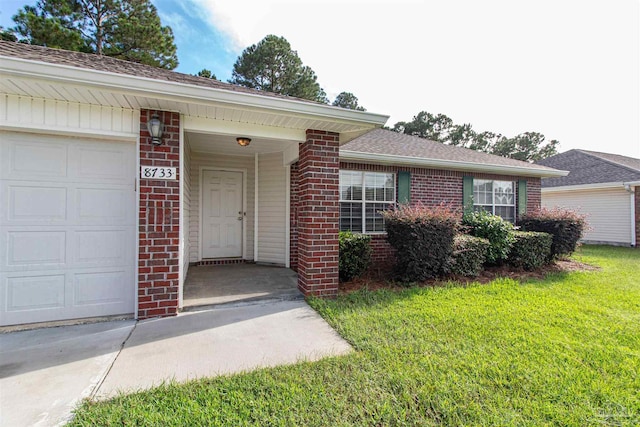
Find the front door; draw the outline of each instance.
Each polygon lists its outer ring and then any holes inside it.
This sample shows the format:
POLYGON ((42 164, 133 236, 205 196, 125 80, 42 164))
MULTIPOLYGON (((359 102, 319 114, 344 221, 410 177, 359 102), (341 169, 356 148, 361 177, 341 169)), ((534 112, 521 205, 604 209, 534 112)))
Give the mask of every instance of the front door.
POLYGON ((204 170, 203 174, 202 241, 202 258, 217 258, 242 257, 243 225, 244 216, 243 211, 243 172, 204 170))

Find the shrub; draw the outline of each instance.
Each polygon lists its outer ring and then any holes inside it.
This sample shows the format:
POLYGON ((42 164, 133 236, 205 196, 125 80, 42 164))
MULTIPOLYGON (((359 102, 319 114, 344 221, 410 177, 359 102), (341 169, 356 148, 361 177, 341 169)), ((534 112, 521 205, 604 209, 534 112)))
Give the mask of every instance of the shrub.
POLYGON ((426 207, 419 204, 415 206, 402 205, 395 209, 382 212, 385 222, 388 242, 396 251, 395 275, 399 280, 408 282, 421 281, 444 274, 447 270, 448 262, 452 255, 454 237, 459 226, 459 214, 449 206, 442 204, 436 207, 426 207))
POLYGON ((342 281, 348 281, 363 274, 370 266, 371 260, 372 249, 370 245, 371 236, 362 234, 355 234, 351 232, 339 232, 339 276, 342 281))
POLYGON ((478 276, 482 270, 490 243, 487 239, 472 236, 464 234, 457 234, 454 239, 454 245, 452 258, 450 260, 449 269, 451 273, 467 276, 478 276))
POLYGON ((526 270, 534 270, 545 264, 550 258, 553 235, 541 232, 529 232, 515 231, 513 234, 515 240, 508 257, 508 263, 516 267, 520 267, 526 270))
POLYGON ((474 236, 487 239, 490 243, 486 256, 486 264, 498 264, 507 259, 510 249, 514 239, 512 234, 515 229, 513 225, 509 222, 496 215, 481 210, 473 212, 466 212, 463 216, 462 224, 468 228, 470 234, 474 236))
POLYGON ((549 233, 553 236, 550 258, 551 259, 569 255, 575 251, 587 225, 585 216, 569 209, 563 209, 559 208, 549 209, 543 208, 526 213, 522 216, 519 221, 521 228, 525 231, 533 231, 549 233))

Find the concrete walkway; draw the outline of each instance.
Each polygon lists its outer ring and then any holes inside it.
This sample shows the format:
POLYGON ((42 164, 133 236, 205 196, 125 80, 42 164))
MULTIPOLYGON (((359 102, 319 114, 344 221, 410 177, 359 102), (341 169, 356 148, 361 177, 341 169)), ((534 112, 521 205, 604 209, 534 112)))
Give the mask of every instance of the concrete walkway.
POLYGON ((169 380, 180 381, 243 371, 349 353, 351 348, 322 318, 303 301, 276 301, 187 313, 171 318, 142 321, 120 321, 0 334, 0 425, 20 426, 25 425, 48 426, 63 423, 69 419, 72 409, 85 397, 107 398, 121 391, 127 392, 145 389, 169 380))

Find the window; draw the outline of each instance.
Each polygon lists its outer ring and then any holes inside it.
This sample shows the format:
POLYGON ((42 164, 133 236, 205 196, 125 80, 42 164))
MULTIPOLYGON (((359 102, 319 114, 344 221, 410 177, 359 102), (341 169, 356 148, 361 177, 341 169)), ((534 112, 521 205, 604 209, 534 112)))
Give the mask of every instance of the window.
POLYGON ((503 181, 481 180, 477 179, 473 181, 473 190, 474 210, 483 209, 491 213, 499 216, 508 221, 515 222, 515 200, 514 183, 510 181, 503 181))
POLYGON ((395 175, 391 173, 365 172, 340 170, 340 230, 366 233, 384 232, 384 222, 382 217, 378 212, 386 209, 395 203, 395 175))

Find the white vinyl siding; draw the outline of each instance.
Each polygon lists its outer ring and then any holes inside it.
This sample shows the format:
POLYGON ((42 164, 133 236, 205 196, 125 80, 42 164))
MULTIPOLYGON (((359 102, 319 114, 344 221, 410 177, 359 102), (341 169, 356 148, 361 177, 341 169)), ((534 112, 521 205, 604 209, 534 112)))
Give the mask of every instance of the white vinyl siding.
POLYGON ((283 153, 259 154, 258 167, 258 197, 259 201, 258 230, 258 257, 256 261, 284 265, 286 260, 286 231, 285 226, 286 204, 286 169, 283 163, 283 153))
POLYGON ((135 188, 136 166, 136 146, 134 142, 119 142, 79 138, 0 132, 0 140, 0 273, 0 324, 7 325, 134 313, 136 267, 136 226, 137 198, 135 188))
POLYGON ((254 259, 253 249, 254 233, 254 183, 255 179, 254 168, 254 160, 253 156, 228 156, 217 154, 208 154, 196 152, 192 152, 190 157, 191 185, 190 192, 192 196, 190 203, 189 244, 190 242, 189 258, 190 262, 200 262, 200 223, 201 209, 199 197, 200 191, 200 173, 202 168, 221 169, 246 169, 247 173, 246 176, 247 182, 245 186, 247 193, 245 198, 247 202, 246 209, 247 215, 245 219, 246 223, 246 235, 243 242, 246 246, 246 259, 250 260, 254 259))
POLYGON ((622 188, 618 188, 578 191, 569 191, 554 193, 542 192, 542 206, 549 208, 558 207, 574 209, 587 215, 587 220, 592 230, 587 231, 583 240, 594 242, 602 242, 631 245, 631 205, 629 193, 622 188))
POLYGON ((188 141, 185 138, 184 142, 183 159, 183 166, 184 170, 180 172, 183 174, 183 198, 181 202, 183 213, 183 229, 184 247, 182 263, 183 261, 183 278, 186 278, 190 260, 190 250, 191 246, 190 241, 190 231, 191 202, 192 196, 191 189, 192 185, 190 177, 191 165, 191 153, 188 141))
POLYGON ((100 138, 109 137, 136 137, 139 133, 139 110, 97 105, 82 104, 71 102, 6 94, 0 96, 0 127, 17 130, 22 129, 29 132, 40 131, 49 131, 65 133, 70 132, 95 136, 100 138))

